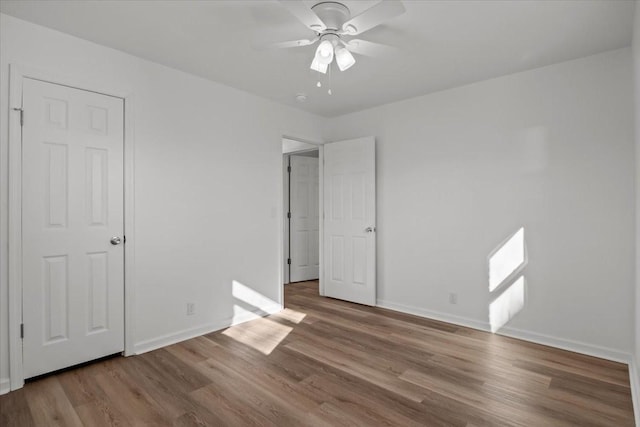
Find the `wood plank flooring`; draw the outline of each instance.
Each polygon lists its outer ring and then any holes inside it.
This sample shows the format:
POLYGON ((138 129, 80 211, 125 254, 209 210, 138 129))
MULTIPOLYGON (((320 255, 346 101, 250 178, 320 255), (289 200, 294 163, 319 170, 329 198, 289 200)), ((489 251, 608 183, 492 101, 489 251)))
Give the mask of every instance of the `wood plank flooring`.
POLYGON ((630 426, 634 424, 628 372, 625 365, 378 308, 374 308, 318 297, 316 281, 286 286, 286 311, 135 357, 117 357, 41 378, 14 392, 0 397, 0 426, 233 426, 256 425, 293 426, 311 425, 476 426, 630 426))

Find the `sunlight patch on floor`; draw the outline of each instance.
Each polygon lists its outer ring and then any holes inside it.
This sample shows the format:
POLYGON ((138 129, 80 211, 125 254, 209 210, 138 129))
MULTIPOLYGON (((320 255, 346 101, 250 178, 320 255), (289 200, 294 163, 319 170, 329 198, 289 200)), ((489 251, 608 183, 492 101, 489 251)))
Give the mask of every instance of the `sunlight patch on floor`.
POLYGON ((294 328, 287 326, 266 318, 262 318, 256 320, 232 327, 221 333, 268 356, 289 334, 294 328))
POLYGON ((272 316, 283 319, 292 323, 298 324, 302 322, 307 315, 304 313, 287 308, 286 308, 272 316))

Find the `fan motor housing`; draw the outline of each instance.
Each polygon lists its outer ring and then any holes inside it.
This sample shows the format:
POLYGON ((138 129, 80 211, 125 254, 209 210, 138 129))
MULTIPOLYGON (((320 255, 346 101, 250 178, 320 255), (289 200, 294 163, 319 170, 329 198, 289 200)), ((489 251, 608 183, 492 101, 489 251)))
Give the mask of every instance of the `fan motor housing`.
POLYGON ((344 23, 350 19, 350 10, 343 4, 336 2, 322 2, 316 4, 311 8, 316 15, 323 21, 327 28, 325 31, 337 31, 341 30, 344 23))

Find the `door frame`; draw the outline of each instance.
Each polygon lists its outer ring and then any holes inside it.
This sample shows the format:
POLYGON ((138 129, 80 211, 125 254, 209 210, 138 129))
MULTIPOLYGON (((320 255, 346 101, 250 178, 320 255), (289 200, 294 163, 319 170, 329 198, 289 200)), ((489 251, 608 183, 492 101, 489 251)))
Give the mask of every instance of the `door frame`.
POLYGON ((134 156, 134 93, 99 85, 87 80, 80 72, 73 76, 62 76, 50 71, 31 68, 15 63, 9 63, 8 176, 7 212, 0 212, 8 216, 8 287, 9 335, 9 363, 10 385, 12 391, 21 388, 24 384, 22 341, 19 328, 23 318, 22 281, 22 140, 22 130, 19 111, 22 107, 23 80, 28 78, 124 99, 124 157, 123 162, 124 184, 124 231, 126 238, 124 253, 124 356, 134 355, 135 324, 134 319, 135 278, 134 191, 134 173, 135 169, 134 156))
MULTIPOLYGON (((303 147, 303 148, 282 154, 282 158, 283 184, 281 188, 280 200, 281 218, 279 231, 280 239, 280 288, 280 292, 282 304, 284 308, 284 285, 285 271, 288 267, 286 262, 285 253, 289 249, 288 245, 288 241, 285 241, 285 232, 287 225, 287 219, 286 215, 288 207, 288 200, 285 199, 286 189, 289 186, 287 170, 289 156, 304 152, 315 150, 316 148, 303 147)), ((318 207, 320 216, 319 221, 319 294, 324 297, 323 278, 323 255, 322 251, 324 247, 323 237, 324 225, 324 204, 324 173, 323 169, 324 161, 324 143, 311 141, 285 135, 280 139, 286 139, 300 142, 316 146, 318 150, 319 172, 319 202, 318 207)))

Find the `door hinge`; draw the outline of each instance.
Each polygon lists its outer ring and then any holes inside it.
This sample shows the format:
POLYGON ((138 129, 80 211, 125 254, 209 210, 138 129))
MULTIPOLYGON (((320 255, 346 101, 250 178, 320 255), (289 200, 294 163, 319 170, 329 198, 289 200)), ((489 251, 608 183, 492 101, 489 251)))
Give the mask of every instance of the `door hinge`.
POLYGON ((24 337, 24 324, 22 324, 24 323, 20 324, 20 338, 23 339, 24 337))
POLYGON ((14 111, 19 111, 20 113, 20 125, 23 126, 24 124, 24 110, 21 108, 13 108, 14 111))
POLYGON ((126 237, 124 234, 122 239, 123 243, 126 243, 126 237))
POLYGON ((290 219, 291 219, 291 212, 288 212, 287 214, 287 218, 290 219))
POLYGON ((288 258, 287 263, 289 266, 291 263, 291 258, 288 258))
POLYGON ((291 166, 288 166, 287 168, 287 172, 290 173, 291 173, 291 166))

